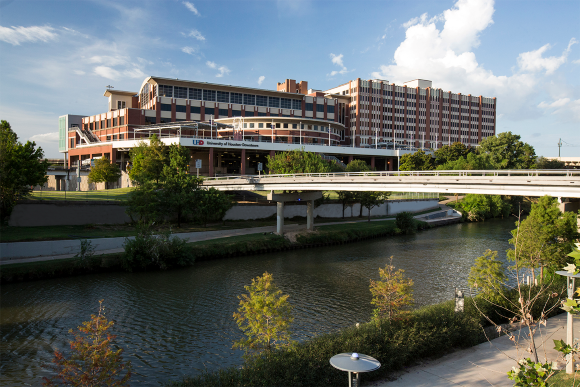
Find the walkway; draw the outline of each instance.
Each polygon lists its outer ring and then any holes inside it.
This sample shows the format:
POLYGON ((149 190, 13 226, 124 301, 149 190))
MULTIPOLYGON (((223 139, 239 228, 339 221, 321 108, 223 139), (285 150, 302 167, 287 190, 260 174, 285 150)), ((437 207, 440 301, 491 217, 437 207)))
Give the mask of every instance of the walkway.
MULTIPOLYGON (((24 242, 0 243, 0 265, 4 265, 16 263, 25 263, 72 258, 78 253, 80 246, 80 239, 64 240, 24 242)), ((183 233, 172 234, 185 240, 189 243, 236 236, 263 233, 276 233, 276 226, 261 227, 227 230, 183 233)), ((107 254, 123 252, 124 237, 116 238, 99 238, 89 239, 95 248, 95 254, 107 254)), ((316 223, 315 226, 368 222, 366 218, 362 219, 323 223, 316 223)), ((284 232, 294 232, 306 229, 306 224, 302 225, 285 225, 284 232)), ((420 219, 430 223, 437 223, 454 217, 444 216, 435 219, 420 219)), ((442 214, 451 208, 440 205, 442 214)), ((377 218, 370 221, 383 221, 390 218, 377 218)), ((421 218, 426 215, 418 215, 414 218, 421 218)), ((430 216, 437 212, 431 212, 430 216)))
MULTIPOLYGON (((364 383, 364 385, 379 387, 447 387, 462 386, 477 387, 502 386, 509 387, 513 386, 513 382, 507 378, 507 373, 512 367, 517 365, 515 361, 509 358, 519 359, 530 355, 522 352, 518 353, 514 344, 506 335, 488 342, 483 343, 473 347, 455 352, 434 361, 428 361, 423 364, 408 368, 403 375, 393 381, 384 381, 364 383)), ((543 336, 536 335, 537 342, 545 341, 545 346, 539 347, 538 354, 541 362, 547 357, 551 362, 558 358, 558 354, 554 349, 553 339, 561 339, 566 340, 566 313, 548 319, 546 328, 542 327, 543 336)), ((580 321, 575 318, 574 329, 576 333, 580 331, 580 321)), ((520 331, 522 339, 527 332, 527 327, 520 331)), ((524 345, 524 349, 528 347, 524 345)))

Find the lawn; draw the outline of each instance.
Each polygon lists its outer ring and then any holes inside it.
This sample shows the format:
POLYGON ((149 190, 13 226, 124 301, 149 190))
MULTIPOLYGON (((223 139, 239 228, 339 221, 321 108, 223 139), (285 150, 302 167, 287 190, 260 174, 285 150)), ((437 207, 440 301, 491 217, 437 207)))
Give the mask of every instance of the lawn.
POLYGON ((120 188, 118 189, 84 191, 33 191, 29 198, 32 200, 43 200, 76 201, 88 201, 92 200, 105 201, 123 201, 128 199, 129 194, 134 188, 120 188))

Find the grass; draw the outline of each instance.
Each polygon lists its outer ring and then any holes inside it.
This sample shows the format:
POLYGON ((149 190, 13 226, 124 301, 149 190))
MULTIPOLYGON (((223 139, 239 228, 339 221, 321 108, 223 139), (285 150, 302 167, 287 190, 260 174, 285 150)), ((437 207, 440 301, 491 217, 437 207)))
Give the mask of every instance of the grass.
POLYGON ((555 373, 549 380, 549 387, 580 387, 580 372, 576 372, 573 374, 568 375, 565 370, 560 370, 555 373))
POLYGON ((73 201, 123 201, 128 199, 129 195, 133 188, 120 188, 118 189, 84 191, 33 191, 31 195, 27 198, 31 200, 42 200, 73 201))

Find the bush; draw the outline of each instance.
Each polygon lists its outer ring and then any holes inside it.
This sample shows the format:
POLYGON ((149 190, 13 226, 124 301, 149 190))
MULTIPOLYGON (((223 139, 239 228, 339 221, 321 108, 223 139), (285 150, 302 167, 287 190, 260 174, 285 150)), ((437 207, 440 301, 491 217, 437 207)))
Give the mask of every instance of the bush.
POLYGON ((152 231, 149 227, 142 227, 134 239, 125 238, 125 244, 124 242, 125 253, 122 258, 122 267, 126 270, 130 271, 137 270, 160 269, 167 269, 178 266, 185 266, 193 264, 195 259, 190 248, 183 239, 170 235, 170 231, 163 232, 159 235, 154 235, 152 231))
POLYGON ((396 215, 396 226, 400 231, 401 233, 406 234, 412 234, 416 232, 417 226, 414 218, 412 213, 408 212, 401 212, 396 215))
POLYGON ((489 218, 508 217, 511 211, 511 204, 500 196, 496 195, 469 194, 468 193, 460 204, 461 210, 464 217, 470 221, 483 221, 489 218))

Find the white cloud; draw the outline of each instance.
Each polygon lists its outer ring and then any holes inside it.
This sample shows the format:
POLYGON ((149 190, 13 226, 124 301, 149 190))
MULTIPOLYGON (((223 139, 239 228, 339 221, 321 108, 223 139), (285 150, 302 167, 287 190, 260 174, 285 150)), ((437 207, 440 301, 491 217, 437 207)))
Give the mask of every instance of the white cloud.
POLYGON ((38 134, 34 135, 29 138, 30 141, 41 142, 58 142, 59 140, 59 133, 57 132, 49 132, 51 133, 38 134))
POLYGON ((195 51, 195 49, 191 47, 187 46, 181 49, 182 52, 192 55, 195 51))
POLYGON ((562 98, 555 101, 553 103, 549 104, 543 101, 538 105, 538 107, 543 108, 557 108, 562 107, 569 103, 570 102, 570 98, 562 98))
POLYGON ((344 67, 343 58, 343 54, 337 55, 331 53, 330 56, 332 63, 340 67, 342 69, 338 71, 332 71, 329 75, 330 77, 334 76, 338 74, 344 74, 349 72, 345 66, 344 67))
POLYGON ((218 66, 215 62, 209 61, 207 61, 206 64, 210 68, 219 70, 219 72, 220 73, 216 74, 216 77, 220 78, 230 73, 230 69, 225 66, 218 66))
POLYGON ((206 39, 198 30, 194 29, 187 33, 188 34, 183 33, 181 34, 188 37, 192 37, 200 41, 205 41, 206 39))
POLYGON ((543 53, 550 49, 552 45, 547 44, 536 50, 523 53, 520 54, 517 60, 520 68, 525 71, 538 71, 545 70, 547 74, 551 74, 567 61, 568 54, 570 53, 572 45, 578 43, 577 39, 572 38, 561 56, 557 57, 552 56, 546 58, 542 57, 543 53))
POLYGON ((14 27, 4 27, 0 26, 0 40, 16 46, 24 42, 34 42, 41 41, 46 42, 57 39, 58 35, 53 28, 48 26, 14 27))
POLYGON ((263 81, 265 80, 265 76, 260 76, 258 79, 258 85, 262 85, 263 81))
POLYGON ((199 12, 193 4, 189 2, 186 1, 182 3, 187 7, 187 9, 193 13, 198 16, 200 16, 200 14, 199 12))
POLYGON ((217 68, 217 66, 215 62, 208 61, 207 60, 206 65, 209 67, 213 69, 217 68))
POLYGON ((77 75, 84 75, 85 73, 85 71, 79 70, 73 70, 73 72, 77 75))
POLYGON ((120 76, 120 72, 110 67, 104 66, 99 66, 94 69, 95 74, 96 74, 102 77, 113 80, 118 79, 120 76))

